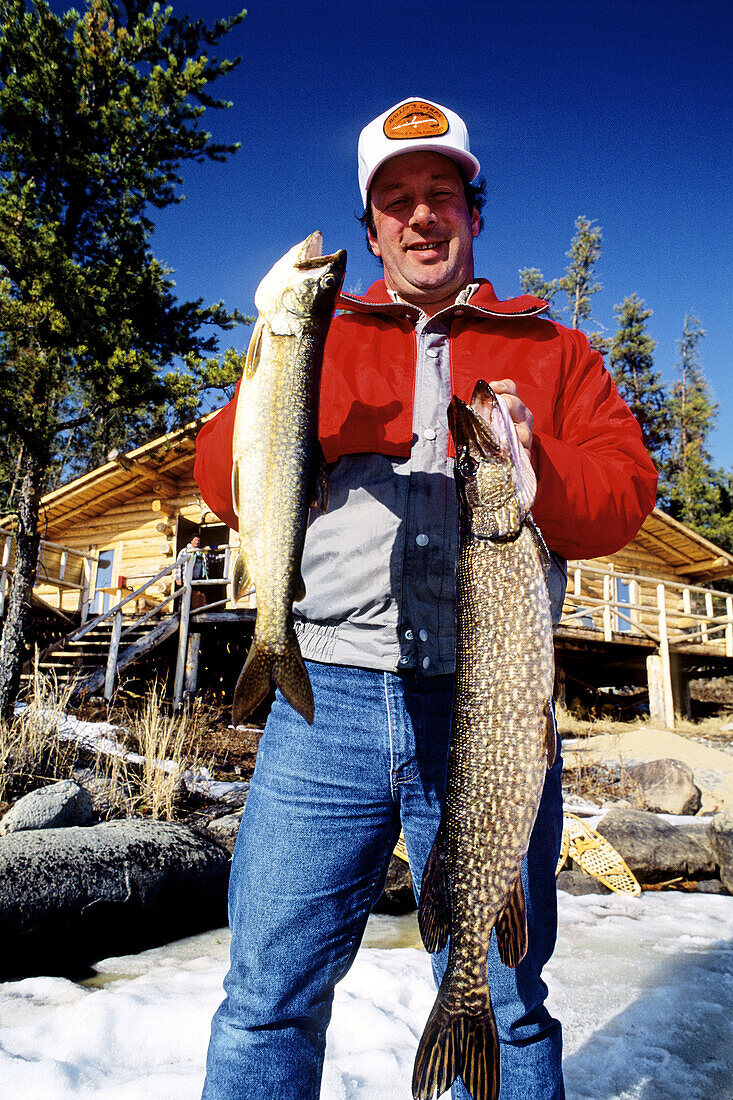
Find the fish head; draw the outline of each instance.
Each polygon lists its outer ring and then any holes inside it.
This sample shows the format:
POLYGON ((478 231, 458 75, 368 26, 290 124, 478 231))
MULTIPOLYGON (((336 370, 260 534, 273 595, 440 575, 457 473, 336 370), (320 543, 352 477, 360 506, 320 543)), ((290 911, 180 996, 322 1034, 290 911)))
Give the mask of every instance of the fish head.
POLYGON ((343 249, 330 256, 322 256, 322 235, 317 230, 286 253, 273 267, 260 283, 255 294, 255 304, 260 315, 276 335, 297 335, 311 324, 329 320, 345 275, 346 253, 343 249))
POLYGON ((471 406, 454 396, 448 410, 448 422, 455 446, 455 478, 462 521, 475 536, 497 540, 513 537, 517 534, 530 511, 536 491, 536 479, 526 452, 520 442, 506 405, 484 381, 479 381, 475 387, 471 406), (472 407, 478 397, 491 404, 488 418, 472 407))

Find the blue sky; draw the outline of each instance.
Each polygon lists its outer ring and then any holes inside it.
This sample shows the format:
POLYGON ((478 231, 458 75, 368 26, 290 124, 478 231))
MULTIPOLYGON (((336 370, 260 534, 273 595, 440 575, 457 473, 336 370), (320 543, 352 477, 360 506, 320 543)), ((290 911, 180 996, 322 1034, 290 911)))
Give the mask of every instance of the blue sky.
MULTIPOLYGON (((360 127, 394 103, 408 96, 428 97, 451 107, 465 118, 487 185, 486 226, 476 245, 476 272, 490 279, 502 298, 517 293, 520 267, 538 266, 549 279, 563 273, 576 217, 583 213, 603 227, 603 250, 597 271, 604 289, 594 297, 594 327, 615 331, 614 305, 635 291, 653 311, 649 330, 658 343, 654 359, 666 382, 672 381, 684 314, 693 311, 708 334, 701 347, 702 364, 721 410, 711 445, 716 463, 733 467, 731 348, 733 341, 731 266, 732 127, 730 114, 733 7, 729 0, 455 0, 449 3, 370 0, 251 0, 246 20, 223 42, 222 56, 242 55, 242 64, 218 85, 219 94, 233 101, 232 110, 210 115, 207 125, 217 137, 243 143, 229 164, 185 167, 185 204, 158 215, 153 251, 172 268, 180 297, 218 300, 251 314, 255 285, 278 257, 314 229, 322 229, 326 250, 348 249, 347 288, 363 291, 381 272, 367 251, 355 216, 361 212, 356 172, 356 144, 360 127)), ((223 0, 174 0, 174 10, 210 20, 239 10, 223 0)), ((247 345, 247 329, 222 334, 222 347, 247 345)))

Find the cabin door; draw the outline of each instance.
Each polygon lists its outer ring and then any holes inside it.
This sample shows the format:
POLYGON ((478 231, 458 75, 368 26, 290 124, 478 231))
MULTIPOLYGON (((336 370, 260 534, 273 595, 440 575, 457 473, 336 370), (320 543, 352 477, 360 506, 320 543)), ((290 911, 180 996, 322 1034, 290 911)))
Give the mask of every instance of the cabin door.
POLYGON ((94 584, 94 594, 92 600, 93 614, 98 615, 110 609, 117 598, 117 589, 112 587, 115 574, 114 568, 116 547, 99 549, 99 557, 94 584))

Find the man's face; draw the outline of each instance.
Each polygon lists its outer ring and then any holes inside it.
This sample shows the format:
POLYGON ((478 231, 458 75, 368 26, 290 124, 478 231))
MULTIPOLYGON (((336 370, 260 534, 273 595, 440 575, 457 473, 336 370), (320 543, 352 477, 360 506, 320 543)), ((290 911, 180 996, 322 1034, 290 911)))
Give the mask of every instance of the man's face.
POLYGON ((386 285, 406 301, 418 305, 431 315, 451 302, 473 277, 473 239, 479 232, 479 213, 468 211, 461 172, 451 159, 434 152, 411 152, 392 158, 380 168, 369 190, 376 233, 368 232, 372 251, 383 260, 386 285))
POLYGON ((200 546, 200 539, 198 536, 194 536, 191 540, 191 545, 195 548, 199 548, 200 546))

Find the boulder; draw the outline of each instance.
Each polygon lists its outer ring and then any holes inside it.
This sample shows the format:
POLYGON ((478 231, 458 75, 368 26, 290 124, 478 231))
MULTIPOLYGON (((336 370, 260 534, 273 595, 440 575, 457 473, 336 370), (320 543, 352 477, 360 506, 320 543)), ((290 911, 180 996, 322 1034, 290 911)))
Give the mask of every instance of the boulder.
POLYGON ((704 824, 672 825, 653 813, 631 809, 614 808, 603 817, 597 826, 597 831, 610 842, 626 862, 632 872, 641 883, 663 882, 678 877, 695 880, 712 878, 716 873, 718 862, 708 838, 707 828, 704 824))
POLYGON ((697 882, 694 888, 694 892, 698 893, 718 895, 726 895, 730 893, 720 879, 707 879, 697 882))
POLYGON ((21 831, 46 829, 87 825, 92 819, 92 799, 87 790, 71 780, 64 780, 33 791, 17 800, 0 822, 0 835, 21 831))
POLYGON ((700 808, 702 799, 700 790, 694 783, 692 769, 682 761, 674 759, 658 759, 629 766, 625 770, 628 777, 633 783, 636 789, 635 793, 641 809, 657 813, 684 815, 695 814, 700 808))
POLYGON ((560 871, 556 880, 558 889, 576 896, 591 894, 610 894, 612 891, 592 875, 587 874, 582 871, 569 869, 560 871))
POLYGON ((91 768, 74 769, 73 778, 88 791, 92 800, 93 812, 97 819, 105 819, 118 813, 121 799, 119 790, 112 781, 91 768))
POLYGON ((721 880, 729 893, 733 894, 733 807, 729 807, 723 811, 713 816, 708 827, 708 834, 711 846, 719 864, 721 880))
POLYGON ((408 863, 399 857, 392 855, 383 891, 373 908, 374 913, 397 915, 408 913, 414 911, 416 906, 411 875, 408 863))
POLYGON ((229 867, 229 854, 218 844, 181 825, 150 820, 109 821, 92 827, 61 828, 13 833, 0 840, 0 975, 13 976, 46 973, 69 973, 104 955, 129 953, 226 923, 226 904, 229 867))
POLYGON ((233 853, 244 808, 243 806, 239 811, 212 819, 205 827, 204 832, 226 848, 229 853, 233 853))

